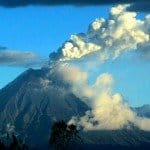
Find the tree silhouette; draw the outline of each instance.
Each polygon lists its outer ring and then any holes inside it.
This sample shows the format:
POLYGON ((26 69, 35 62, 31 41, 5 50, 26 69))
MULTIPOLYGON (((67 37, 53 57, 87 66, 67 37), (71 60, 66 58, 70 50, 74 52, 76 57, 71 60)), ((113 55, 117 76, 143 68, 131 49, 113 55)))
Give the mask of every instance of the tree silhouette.
POLYGON ((19 139, 19 141, 17 138, 13 133, 13 135, 9 136, 11 135, 7 135, 7 141, 3 140, 3 143, 1 139, 0 141, 0 150, 28 150, 28 146, 24 143, 23 142, 23 141, 19 139))
POLYGON ((5 148, 5 147, 4 143, 0 140, 0 150, 4 150, 5 148))
POLYGON ((12 135, 12 141, 9 147, 9 149, 14 150, 19 150, 19 142, 15 135, 12 135))
POLYGON ((24 143, 23 144, 22 140, 18 140, 16 136, 14 135, 12 135, 12 142, 10 144, 8 149, 11 150, 28 150, 28 146, 24 143))
POLYGON ((67 125, 67 123, 63 121, 60 121, 56 122, 53 124, 50 138, 49 142, 51 146, 52 145, 54 148, 55 149, 62 150, 66 150, 70 144, 76 143, 77 141, 81 140, 81 139, 78 134, 78 132, 75 125, 71 124, 73 125, 67 125))

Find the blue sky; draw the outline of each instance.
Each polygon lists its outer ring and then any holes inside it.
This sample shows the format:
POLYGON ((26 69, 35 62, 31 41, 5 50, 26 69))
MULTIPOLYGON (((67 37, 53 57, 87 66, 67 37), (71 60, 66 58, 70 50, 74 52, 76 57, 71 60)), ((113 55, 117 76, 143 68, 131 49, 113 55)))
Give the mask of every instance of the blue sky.
MULTIPOLYGON (((28 51, 32 51, 36 53, 40 56, 47 59, 49 55, 52 51, 56 51, 60 47, 63 42, 69 38, 71 34, 76 33, 82 32, 86 32, 88 26, 91 22, 97 18, 102 17, 106 18, 108 15, 109 6, 82 7, 66 6, 44 7, 40 6, 34 7, 23 7, 10 9, 6 8, 0 8, 0 20, 1 18, 0 27, 0 46, 5 46, 12 50, 28 51)), ((108 63, 101 68, 97 73, 102 72, 109 72, 113 74, 116 84, 114 90, 122 93, 127 101, 134 106, 142 105, 149 102, 150 94, 149 90, 150 80, 149 76, 150 72, 150 64, 148 61, 142 60, 138 57, 129 55, 127 56, 125 55, 118 59, 112 63, 108 63)), ((27 68, 19 67, 14 67, 0 66, 0 88, 4 87, 7 84, 11 81, 27 68)), ((143 14, 139 14, 139 18, 143 18, 143 14)))
MULTIPOLYGON (((0 16, 1 20, 0 29, 0 46, 5 46, 10 49, 15 50, 29 51, 33 51, 45 58, 48 58, 49 54, 53 51, 57 51, 57 49, 61 46, 63 42, 69 38, 72 33, 86 32, 89 24, 96 18, 100 16, 106 17, 109 14, 104 13, 110 9, 107 7, 85 7, 79 8, 81 7, 67 6, 69 7, 62 6, 57 7, 26 7, 11 9, 4 8, 0 8, 0 16)), ((27 68, 15 68, 0 66, 0 89, 9 82, 13 80, 21 72, 27 68)))

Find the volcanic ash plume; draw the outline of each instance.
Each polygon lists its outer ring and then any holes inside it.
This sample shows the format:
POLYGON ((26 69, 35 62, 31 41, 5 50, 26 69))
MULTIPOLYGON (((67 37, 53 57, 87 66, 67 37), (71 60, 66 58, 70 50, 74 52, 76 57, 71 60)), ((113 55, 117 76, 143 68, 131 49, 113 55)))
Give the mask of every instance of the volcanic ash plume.
POLYGON ((91 107, 91 110, 85 112, 85 116, 81 117, 82 118, 73 117, 69 122, 69 124, 73 123, 80 127, 82 127, 86 130, 91 130, 108 129, 112 130, 116 129, 120 129, 126 126, 127 128, 130 123, 131 123, 143 130, 150 130, 150 127, 147 125, 150 124, 150 119, 145 118, 141 118, 139 117, 135 114, 124 100, 120 93, 117 93, 113 94, 111 89, 114 82, 113 77, 108 73, 101 74, 96 80, 94 84, 90 85, 88 82, 88 74, 85 72, 81 71, 77 68, 75 67, 61 66, 59 70, 60 70, 64 77, 64 80, 68 82, 71 85, 73 93, 81 99, 88 105, 91 107))
MULTIPOLYGON (((86 130, 105 129, 119 129, 125 127, 129 127, 129 124, 133 124, 141 129, 150 131, 150 119, 146 118, 140 118, 135 114, 124 100, 121 94, 112 92, 112 86, 114 82, 113 77, 108 73, 104 73, 98 76, 94 84, 89 84, 89 72, 83 72, 81 66, 79 70, 78 62, 79 58, 83 57, 87 57, 89 59, 86 59, 87 63, 91 59, 100 58, 96 61, 104 62, 105 60, 112 59, 112 60, 118 57, 123 53, 133 50, 137 50, 147 45, 150 40, 149 36, 150 34, 150 18, 148 15, 143 21, 136 18, 137 13, 133 12, 129 12, 125 9, 127 9, 128 5, 119 5, 111 8, 108 20, 102 18, 100 19, 96 19, 89 27, 87 34, 72 35, 70 40, 66 42, 59 52, 52 55, 51 56, 60 60, 58 71, 61 73, 65 81, 69 83, 71 88, 70 90, 78 97, 84 101, 92 109, 84 113, 86 115, 80 118, 74 117, 68 123, 73 123, 80 127, 82 127, 86 130), (73 64, 71 60, 74 60, 73 64), (63 65, 66 63, 67 61, 67 65, 63 65), (93 57, 89 57, 90 55, 93 57)), ((95 64, 93 64, 93 68, 96 68, 95 64)))
MULTIPOLYGON (((70 39, 66 42, 64 44, 60 50, 59 53, 55 54, 55 58, 63 60, 68 60, 77 59, 93 53, 95 53, 99 56, 99 60, 102 61, 109 59, 116 58, 121 54, 127 51, 136 50, 140 47, 145 45, 149 43, 150 37, 149 39, 150 29, 150 15, 146 16, 144 20, 140 20, 136 18, 137 14, 134 12, 129 12, 125 9, 127 9, 129 5, 119 5, 111 8, 108 19, 104 19, 104 18, 97 19, 90 25, 88 30, 86 34, 82 33, 76 35, 72 35, 70 39)), ((52 56, 54 57, 54 53, 52 56)))

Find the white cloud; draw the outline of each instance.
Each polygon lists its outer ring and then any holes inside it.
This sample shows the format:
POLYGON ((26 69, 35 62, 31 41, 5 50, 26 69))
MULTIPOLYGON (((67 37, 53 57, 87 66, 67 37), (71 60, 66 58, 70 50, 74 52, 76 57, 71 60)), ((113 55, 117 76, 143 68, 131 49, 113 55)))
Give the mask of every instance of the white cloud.
POLYGON ((80 58, 83 56, 99 50, 101 49, 101 46, 97 44, 90 42, 86 41, 86 37, 85 37, 81 35, 72 35, 70 39, 72 41, 68 42, 65 43, 63 48, 62 49, 62 53, 65 58, 65 59, 69 59, 80 58))
POLYGON ((0 49, 0 65, 11 66, 18 66, 27 67, 38 66, 42 66, 46 64, 47 63, 46 60, 44 60, 38 57, 38 55, 36 53, 28 51, 17 51, 4 49, 0 49))
POLYGON ((112 93, 112 86, 114 82, 113 77, 108 73, 101 74, 97 79, 94 84, 90 85, 88 81, 88 73, 82 71, 76 67, 68 66, 61 65, 59 69, 60 72, 63 76, 65 81, 67 82, 71 85, 71 89, 74 94, 81 99, 88 105, 91 107, 91 110, 87 111, 83 117, 79 118, 78 118, 74 116, 69 122, 69 123, 73 123, 80 127, 80 126, 84 128, 84 130, 98 130, 102 129, 115 130, 120 129, 124 127, 129 125, 129 123, 132 123, 138 127, 143 130, 150 130, 149 126, 147 125, 150 121, 150 119, 138 117, 124 100, 120 93, 112 93))
POLYGON ((119 6, 112 7, 110 11, 110 13, 108 19, 100 18, 101 19, 96 19, 89 27, 87 34, 82 34, 72 35, 70 39, 64 45, 61 49, 61 59, 65 60, 80 59, 78 58, 84 57, 93 53, 97 52, 96 54, 98 55, 101 62, 102 62, 108 59, 114 59, 116 58, 123 53, 129 51, 133 50, 137 50, 140 46, 144 46, 146 42, 150 42, 150 37, 149 39, 150 31, 150 18, 148 15, 144 20, 140 20, 136 18, 137 14, 138 13, 126 11, 129 6, 130 5, 117 5, 119 6))
MULTIPOLYGON (((91 58, 89 57, 85 57, 94 54, 92 58, 97 62, 97 55, 101 63, 102 62, 108 59, 114 59, 120 56, 121 54, 131 50, 144 51, 150 41, 149 34, 150 36, 150 18, 148 15, 143 21, 136 18, 137 13, 133 12, 129 12, 125 9, 127 9, 128 5, 119 5, 111 8, 109 17, 107 20, 103 19, 96 19, 89 27, 88 33, 84 34, 72 35, 70 40, 64 44, 64 46, 58 54, 61 55, 61 60, 77 60, 82 57, 91 58)), ((138 117, 124 100, 120 93, 112 93, 112 87, 114 82, 113 78, 109 73, 105 73, 98 76, 94 84, 89 84, 89 72, 82 71, 77 67, 72 66, 72 61, 67 61, 68 65, 64 65, 65 61, 60 61, 58 71, 63 75, 63 79, 70 84, 72 92, 78 97, 83 100, 86 104, 90 106, 91 110, 87 111, 83 117, 78 118, 74 116, 68 123, 74 123, 78 126, 82 126, 85 130, 114 129, 119 129, 129 125, 129 123, 132 123, 141 129, 150 131, 150 127, 146 124, 150 124, 150 119, 138 117)), ((86 63, 88 64, 90 60, 85 58, 86 63)), ((96 63, 93 63, 93 68, 96 69, 96 63)), ((80 65, 75 63, 77 66, 80 65)))

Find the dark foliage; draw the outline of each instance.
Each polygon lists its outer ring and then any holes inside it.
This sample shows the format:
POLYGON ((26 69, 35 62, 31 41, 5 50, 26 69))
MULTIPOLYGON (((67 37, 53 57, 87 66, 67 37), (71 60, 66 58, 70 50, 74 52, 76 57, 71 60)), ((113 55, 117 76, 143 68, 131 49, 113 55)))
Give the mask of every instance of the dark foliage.
POLYGON ((28 150, 28 146, 24 143, 23 144, 22 140, 19 139, 19 141, 15 135, 12 135, 10 138, 7 134, 7 140, 9 141, 6 141, 10 144, 7 144, 4 142, 3 143, 0 139, 0 150, 28 150), (9 142, 10 139, 10 143, 9 142))
POLYGON ((51 136, 49 142, 49 144, 53 146, 55 149, 62 150, 66 150, 71 144, 75 144, 77 142, 81 141, 81 139, 79 135, 75 125, 67 125, 67 123, 63 121, 58 121, 57 123, 56 121, 52 127, 51 136))
POLYGON ((6 149, 5 148, 5 147, 4 143, 0 140, 0 150, 6 149))

